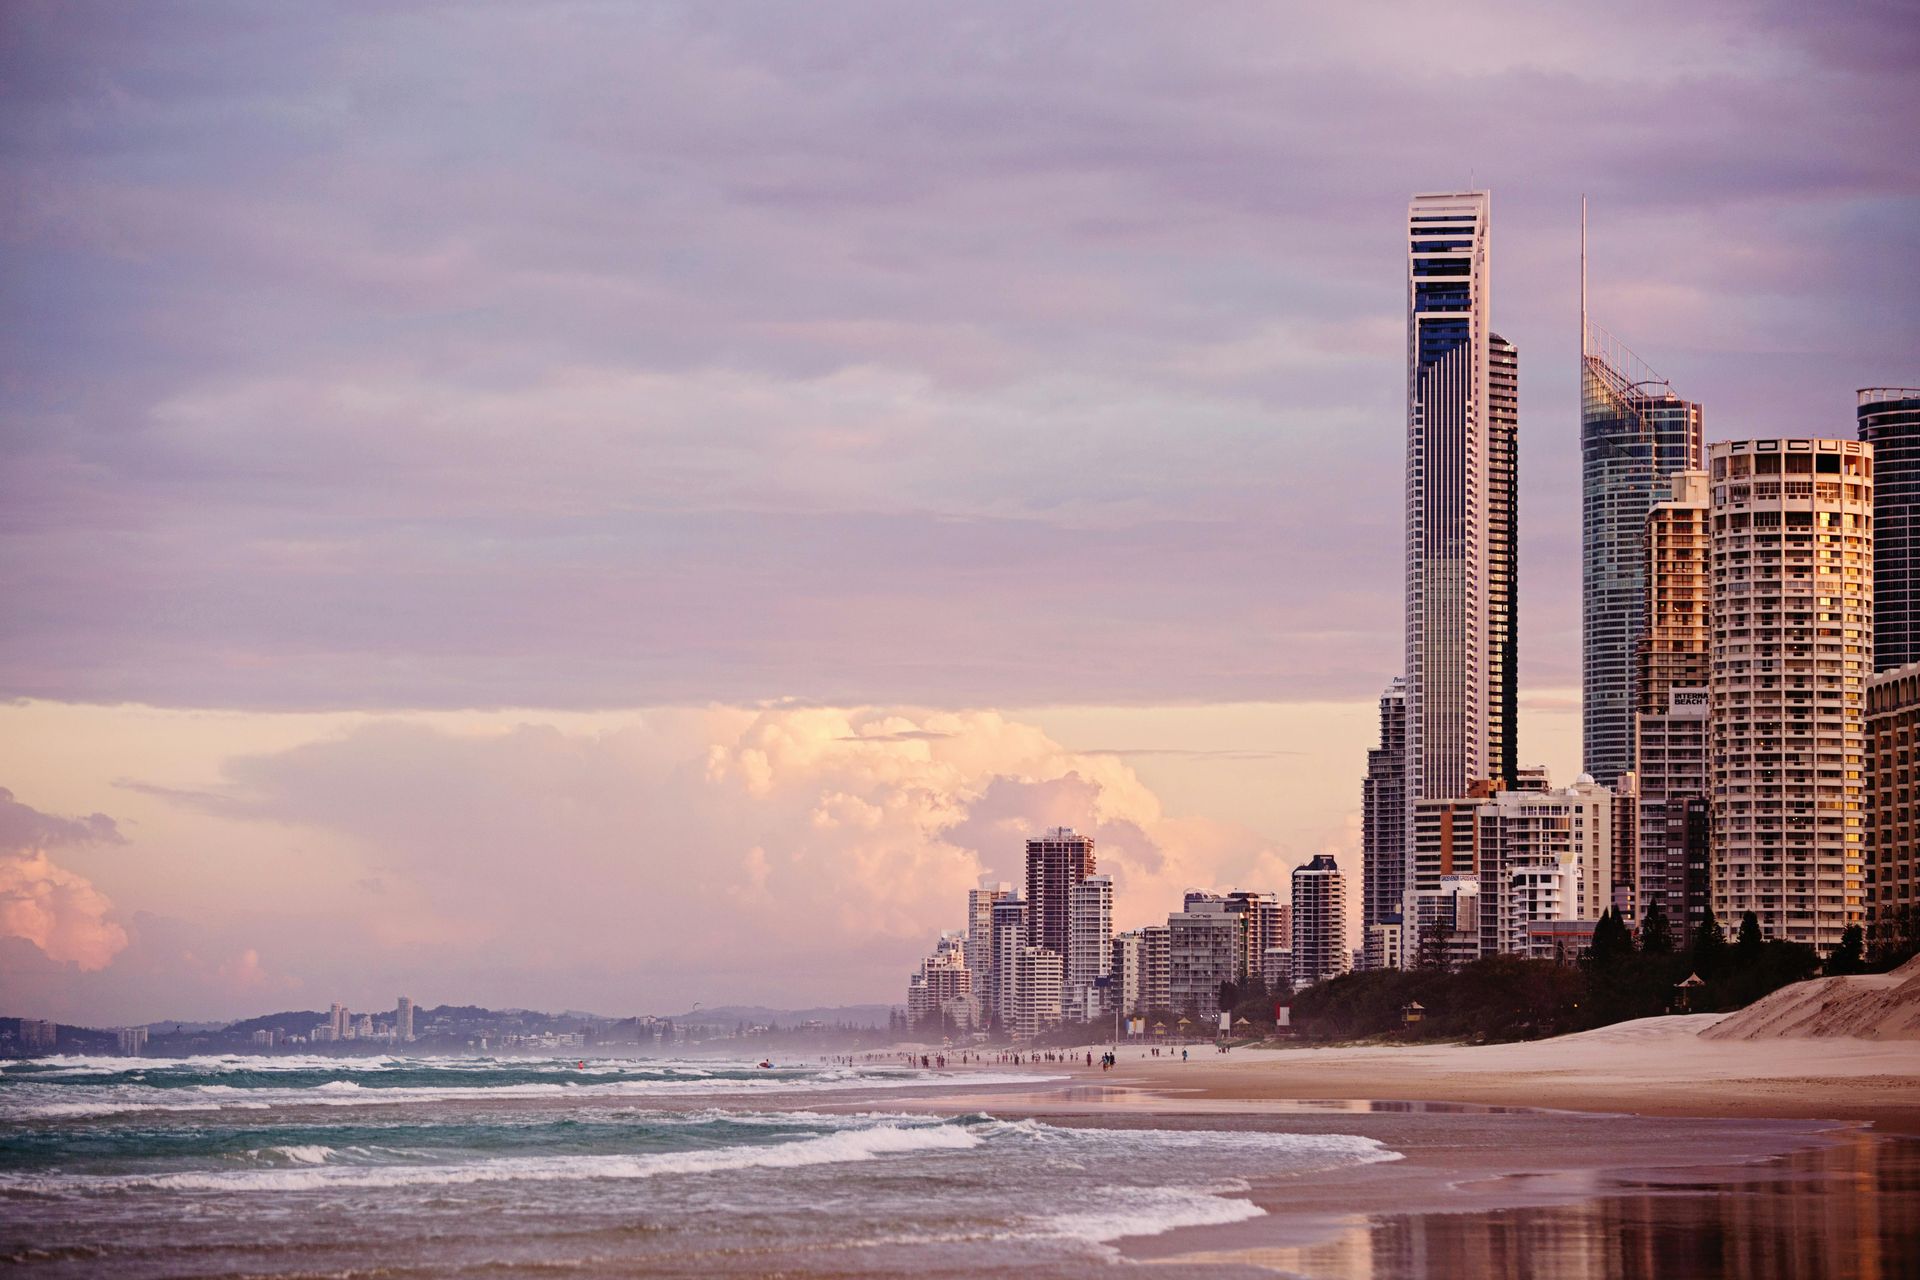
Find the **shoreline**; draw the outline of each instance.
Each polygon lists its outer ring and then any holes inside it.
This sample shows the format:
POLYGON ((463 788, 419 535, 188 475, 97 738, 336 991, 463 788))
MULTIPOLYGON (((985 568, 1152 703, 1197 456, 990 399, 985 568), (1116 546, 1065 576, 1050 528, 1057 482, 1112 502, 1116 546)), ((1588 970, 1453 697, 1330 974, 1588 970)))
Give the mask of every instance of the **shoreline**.
POLYGON ((1380 1277, 1424 1272, 1401 1256, 1434 1236, 1481 1260, 1489 1275, 1514 1231, 1548 1232, 1598 1273, 1615 1273, 1617 1238, 1643 1242, 1683 1218, 1704 1233, 1732 1229, 1743 1204, 1800 1198, 1829 1215, 1909 1240, 1920 1234, 1920 1209, 1910 1191, 1920 1178, 1920 1047, 1912 1041, 1819 1040, 1706 1041, 1679 1019, 1662 1019, 1544 1041, 1499 1045, 1359 1045, 1238 1050, 1223 1056, 1202 1045, 1189 1061, 1135 1056, 1125 1046, 1113 1072, 1074 1063, 1035 1064, 1051 1081, 968 1089, 964 1075, 939 1095, 894 1099, 905 1110, 1018 1116, 1066 1126, 1268 1128, 1371 1136, 1403 1158, 1262 1181, 1236 1192, 1265 1211, 1243 1222, 1116 1240, 1121 1257, 1144 1263, 1380 1277), (1904 1188, 1906 1208, 1885 1202, 1904 1188))
POLYGON ((1920 1135, 1920 1041, 1846 1038, 1711 1040, 1697 1034, 1720 1015, 1694 1015, 1641 1020, 1551 1039, 1476 1046, 1440 1043, 1249 1047, 1220 1055, 1211 1044, 1191 1045, 1191 1060, 1145 1057, 1145 1050, 1122 1044, 1118 1067, 1108 1073, 1073 1062, 1038 1064, 1078 1085, 1126 1091, 1126 1105, 1134 1111, 1205 1110, 1280 1102, 1366 1102, 1447 1103, 1649 1116, 1870 1122, 1879 1132, 1920 1135))

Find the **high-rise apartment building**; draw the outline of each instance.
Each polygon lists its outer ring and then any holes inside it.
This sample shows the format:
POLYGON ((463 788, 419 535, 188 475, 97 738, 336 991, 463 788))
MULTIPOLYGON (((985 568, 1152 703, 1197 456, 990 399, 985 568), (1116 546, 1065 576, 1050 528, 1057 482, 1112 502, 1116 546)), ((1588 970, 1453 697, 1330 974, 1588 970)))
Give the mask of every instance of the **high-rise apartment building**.
POLYGON ((1142 1014, 1143 940, 1140 930, 1117 933, 1111 942, 1110 979, 1110 1000, 1123 1015, 1130 1017, 1142 1014))
POLYGON ((1682 942, 1707 919, 1711 908, 1707 799, 1711 786, 1708 762, 1709 688, 1711 653, 1710 501, 1707 472, 1688 470, 1673 475, 1670 499, 1655 504, 1648 516, 1644 538, 1645 605, 1636 654, 1635 772, 1639 791, 1635 877, 1640 919, 1656 905, 1682 942))
POLYGON ((148 1041, 148 1028, 143 1026, 117 1028, 116 1041, 118 1053, 122 1056, 140 1056, 144 1054, 148 1041))
POLYGON ((909 1024, 917 1030, 935 1020, 948 1027, 970 1028, 976 1020, 974 1016, 972 976, 965 963, 965 935, 948 933, 941 936, 935 949, 910 977, 907 998, 909 1024))
POLYGON ((1023 945, 1016 950, 1013 967, 1013 1010, 1009 1027, 1016 1038, 1029 1039, 1059 1024, 1062 1020, 1063 968, 1061 958, 1057 953, 1042 947, 1023 945))
POLYGON ((1406 738, 1407 710, 1405 677, 1395 676, 1379 699, 1380 745, 1368 753, 1367 771, 1363 785, 1362 824, 1363 853, 1362 915, 1364 928, 1373 928, 1390 916, 1398 919, 1405 890, 1407 862, 1406 738))
POLYGON ((994 904, 1014 897, 1011 884, 1004 882, 993 884, 983 881, 981 885, 968 891, 967 917, 967 932, 965 952, 967 965, 978 980, 990 971, 992 963, 992 913, 994 904))
POLYGON ((1096 862, 1093 837, 1080 835, 1070 828, 1056 827, 1026 841, 1026 890, 1028 943, 1048 949, 1064 959, 1071 952, 1070 916, 1073 887, 1095 872, 1096 862))
POLYGON ((991 908, 991 961, 986 984, 985 1017, 993 1027, 1007 1027, 1012 1024, 1014 1013, 1014 988, 1018 950, 1027 944, 1027 915, 1025 902, 1016 897, 996 901, 991 908))
POLYGON ((1291 947, 1291 907, 1281 902, 1276 893, 1241 890, 1232 890, 1226 896, 1230 910, 1238 911, 1242 920, 1241 957, 1238 966, 1240 979, 1252 979, 1262 976, 1265 950, 1275 947, 1291 947))
POLYGON ((1645 526, 1653 505, 1669 497, 1674 474, 1703 467, 1702 408, 1675 395, 1669 384, 1602 329, 1588 322, 1585 297, 1584 210, 1582 218, 1582 346, 1583 590, 1583 753, 1586 770, 1601 785, 1612 787, 1620 775, 1634 767, 1635 695, 1635 651, 1646 608, 1645 526))
POLYGON ((400 995, 397 999, 396 1008, 395 1031, 396 1039, 401 1042, 409 1042, 415 1038, 414 1022, 415 1010, 415 1002, 409 997, 400 995))
POLYGON ((1168 915, 1169 998, 1171 1010, 1206 1024, 1218 1013, 1221 985, 1239 981, 1244 960, 1244 927, 1242 913, 1220 895, 1188 892, 1183 911, 1168 915))
POLYGON ((1147 925, 1140 930, 1142 962, 1140 998, 1143 1012, 1168 1010, 1172 1008, 1171 985, 1171 933, 1168 925, 1147 925))
POLYGON ((1857 400, 1858 438, 1874 448, 1874 662, 1878 671, 1920 662, 1920 388, 1879 387, 1859 390, 1857 400))
POLYGON ((1869 931, 1878 943, 1920 910, 1920 661, 1878 673, 1868 682, 1867 697, 1869 752, 1870 821, 1866 882, 1869 931))
MULTIPOLYGON (((1492 403, 1494 337, 1490 328, 1489 196, 1483 192, 1415 196, 1409 209, 1408 302, 1408 441, 1406 475, 1406 803, 1425 797, 1459 795, 1498 768, 1493 746, 1513 741, 1512 725, 1495 723, 1502 714, 1493 680, 1506 677, 1494 649, 1511 624, 1494 616, 1496 487, 1492 403)), ((1501 343, 1503 367, 1513 354, 1501 343)))
POLYGON ((1871 444, 1829 439, 1765 439, 1714 443, 1710 448, 1712 609, 1710 744, 1715 913, 1730 928, 1752 910, 1766 936, 1832 949, 1848 925, 1862 920, 1866 808, 1866 683, 1873 670, 1874 578, 1874 458, 1871 444))
POLYGON ((1066 973, 1067 997, 1071 1015, 1077 1019, 1091 1019, 1103 1011, 1102 982, 1110 977, 1113 932, 1112 927, 1113 891, 1111 878, 1104 875, 1091 875, 1073 887, 1070 897, 1070 939, 1066 973))
POLYGON ((1291 873, 1291 893, 1293 912, 1293 985, 1296 990, 1347 972, 1352 964, 1346 937, 1346 882, 1332 854, 1315 855, 1291 873))

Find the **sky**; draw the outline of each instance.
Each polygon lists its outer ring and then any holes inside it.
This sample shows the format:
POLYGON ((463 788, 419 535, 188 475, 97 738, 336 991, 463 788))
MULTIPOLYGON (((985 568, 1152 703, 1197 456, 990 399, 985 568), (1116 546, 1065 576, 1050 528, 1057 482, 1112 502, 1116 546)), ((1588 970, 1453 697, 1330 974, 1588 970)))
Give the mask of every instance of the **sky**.
POLYGON ((1910 3, 1456 4, 1437 27, 1403 5, 435 4, 283 8, 20 2, 0 12, 0 1013, 106 1023, 416 1000, 670 1014, 693 1004, 891 1001, 979 878, 1018 879, 1022 835, 1060 822, 1095 832, 1123 928, 1166 913, 1186 887, 1284 889, 1291 866, 1330 851, 1358 878, 1360 781, 1380 690, 1400 666, 1406 200, 1418 190, 1491 189, 1494 327, 1521 349, 1522 760, 1578 772, 1578 205, 1587 195, 1592 314, 1704 410, 1709 437, 1851 434, 1855 387, 1918 382, 1920 17, 1910 3))

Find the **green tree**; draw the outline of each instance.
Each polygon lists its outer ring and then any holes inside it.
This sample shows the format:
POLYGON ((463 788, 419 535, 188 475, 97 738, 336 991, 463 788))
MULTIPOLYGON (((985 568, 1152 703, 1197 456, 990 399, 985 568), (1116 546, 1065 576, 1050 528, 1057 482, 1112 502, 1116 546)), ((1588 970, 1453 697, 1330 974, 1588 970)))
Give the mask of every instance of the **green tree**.
POLYGON ((1640 929, 1640 950, 1646 955, 1671 955, 1674 950, 1674 941, 1670 924, 1661 906, 1656 902, 1649 907, 1640 929))
POLYGON ((1865 972, 1865 941, 1863 928, 1858 923, 1849 925, 1843 933, 1841 942, 1827 958, 1823 971, 1826 976, 1837 976, 1865 972))
POLYGON ((1764 948, 1765 939, 1762 933, 1755 913, 1750 910, 1743 914, 1733 949, 1734 966, 1743 970, 1750 970, 1759 962, 1764 948))
POLYGON ((1597 969, 1606 969, 1614 966, 1633 954, 1634 946, 1632 937, 1617 909, 1610 906, 1597 923, 1589 953, 1590 964, 1597 969))
POLYGON ((1716 918, 1710 917, 1694 931, 1689 955, 1692 971, 1705 979, 1712 979, 1724 966, 1727 947, 1723 929, 1716 918))

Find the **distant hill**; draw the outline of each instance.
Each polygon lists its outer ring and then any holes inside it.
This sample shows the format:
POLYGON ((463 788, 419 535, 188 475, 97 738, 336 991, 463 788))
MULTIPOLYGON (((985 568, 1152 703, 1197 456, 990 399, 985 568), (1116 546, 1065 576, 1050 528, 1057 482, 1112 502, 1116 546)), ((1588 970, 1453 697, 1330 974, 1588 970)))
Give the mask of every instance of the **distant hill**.
POLYGON ((329 1014, 319 1011, 288 1011, 264 1015, 216 1028, 203 1028, 191 1025, 182 1029, 200 1030, 205 1029, 219 1029, 236 1034, 250 1034, 256 1031, 271 1030, 286 1035, 307 1035, 315 1026, 328 1021, 329 1014))
POLYGON ((882 1003, 787 1010, 756 1006, 726 1006, 706 1007, 667 1016, 676 1024, 687 1025, 731 1026, 743 1022, 753 1025, 777 1024, 782 1027, 792 1027, 808 1021, 816 1021, 830 1026, 839 1025, 858 1027, 885 1028, 889 1022, 890 1006, 882 1003))

